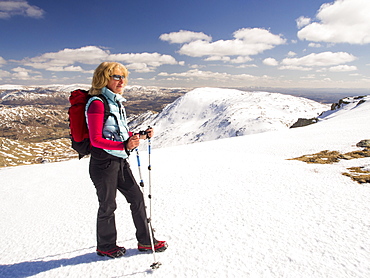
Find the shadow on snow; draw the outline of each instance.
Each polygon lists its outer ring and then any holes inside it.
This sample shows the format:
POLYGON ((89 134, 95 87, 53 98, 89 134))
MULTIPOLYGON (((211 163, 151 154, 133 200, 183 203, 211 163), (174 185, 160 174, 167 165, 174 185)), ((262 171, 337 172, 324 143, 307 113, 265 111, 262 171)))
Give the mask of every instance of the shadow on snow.
MULTIPOLYGON (((100 261, 108 260, 112 260, 111 258, 98 256, 95 252, 91 252, 86 254, 80 255, 70 258, 65 258, 45 261, 48 257, 17 263, 16 264, 0 265, 0 277, 9 277, 16 278, 27 277, 31 276, 54 269, 67 266, 72 266, 82 264, 87 264, 100 261)), ((123 257, 129 257, 140 254, 137 250, 132 249, 128 249, 126 255, 123 257)), ((48 256, 50 257, 59 256, 59 255, 48 256)))

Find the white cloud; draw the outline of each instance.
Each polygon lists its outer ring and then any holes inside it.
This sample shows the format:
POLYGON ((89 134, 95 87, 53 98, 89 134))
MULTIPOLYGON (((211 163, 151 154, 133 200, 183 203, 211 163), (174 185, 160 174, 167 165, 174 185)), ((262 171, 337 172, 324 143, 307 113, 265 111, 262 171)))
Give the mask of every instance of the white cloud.
POLYGON ((301 18, 300 16, 297 20, 296 18, 296 21, 297 26, 299 29, 311 23, 311 19, 306 17, 301 16, 301 18))
POLYGON ((319 22, 313 22, 306 26, 298 32, 298 36, 301 40, 305 40, 319 42, 341 43, 360 44, 370 44, 370 22, 369 18, 370 10, 370 0, 337 0, 332 3, 323 4, 320 8, 316 16, 319 22))
POLYGON ((87 46, 77 49, 69 49, 67 48, 57 52, 52 52, 46 53, 36 57, 31 58, 27 58, 21 61, 20 62, 24 65, 34 67, 32 68, 44 69, 68 67, 76 63, 89 64, 97 64, 103 61, 108 59, 110 54, 109 51, 99 48, 95 46, 87 46))
POLYGON ((17 68, 13 68, 12 71, 19 73, 20 72, 34 72, 34 71, 20 67, 15 67, 17 68))
POLYGON ((269 49, 271 46, 278 45, 285 43, 285 39, 281 38, 281 35, 275 35, 271 33, 267 30, 259 28, 245 28, 235 31, 234 36, 235 38, 254 45, 257 44, 257 45, 262 44, 262 48, 264 48, 269 49))
POLYGON ((0 69, 0 81, 2 78, 6 78, 11 76, 11 74, 7 71, 5 71, 0 69))
POLYGON ((174 32, 166 34, 162 34, 159 38, 164 41, 167 41, 172 44, 173 43, 181 44, 197 40, 201 40, 210 41, 213 39, 211 37, 201 32, 195 32, 183 30, 178 31, 180 32, 174 32))
POLYGON ((317 43, 309 43, 308 45, 309 47, 318 48, 322 47, 321 44, 317 43))
POLYGON ((315 79, 316 78, 315 74, 308 74, 310 75, 300 77, 300 79, 315 79))
POLYGON ((157 53, 149 53, 143 52, 145 53, 136 53, 116 54, 112 54, 109 56, 109 60, 126 62, 127 63, 144 63, 150 66, 157 67, 164 64, 173 64, 171 65, 177 64, 176 59, 169 55, 165 55, 157 53))
POLYGON ((320 53, 312 53, 306 56, 298 58, 286 58, 282 60, 281 64, 287 66, 307 67, 320 66, 331 66, 338 65, 346 63, 351 62, 357 59, 356 57, 348 53, 344 52, 324 52, 320 53))
POLYGON ((287 55, 289 57, 293 57, 297 55, 295 52, 291 51, 289 51, 287 55))
POLYGON ((202 71, 198 69, 193 69, 186 72, 178 73, 168 73, 164 72, 157 74, 160 76, 168 78, 187 79, 197 79, 210 80, 214 79, 218 81, 219 82, 224 82, 232 80, 237 80, 241 81, 246 80, 255 80, 261 78, 252 75, 246 74, 234 75, 223 72, 223 73, 207 71, 202 71))
POLYGON ((124 62, 128 68, 142 72, 152 71, 156 68, 164 64, 178 64, 172 56, 168 55, 164 55, 157 53, 137 53, 115 54, 111 54, 110 51, 105 49, 94 46, 87 46, 76 49, 69 49, 67 48, 57 52, 46 53, 36 57, 31 58, 27 58, 19 62, 24 65, 39 69, 44 69, 50 71, 75 71, 86 72, 79 66, 75 65, 76 63, 90 65, 97 65, 104 61, 111 61, 124 62))
MULTIPOLYGON (((189 42, 182 45, 179 51, 180 54, 192 57, 207 57, 206 60, 214 60, 229 61, 233 63, 242 63, 252 60, 249 56, 258 54, 263 52, 263 51, 271 49, 278 45, 284 44, 287 41, 280 35, 271 34, 268 30, 257 28, 243 28, 233 33, 234 39, 230 40, 220 40, 212 42, 208 39, 196 39, 194 38, 189 42), (231 59, 230 56, 238 56, 234 59, 231 59)), ((170 33, 174 36, 176 33, 170 33)), ((174 43, 174 39, 170 41, 174 43)))
POLYGON ((279 64, 277 60, 273 58, 267 58, 263 60, 263 62, 265 65, 272 66, 277 66, 279 64))
POLYGON ((205 61, 218 61, 229 62, 235 64, 239 64, 248 62, 253 60, 250 57, 246 56, 239 56, 234 59, 233 59, 228 56, 211 56, 207 58, 206 57, 205 61))
POLYGON ((42 18, 45 12, 40 8, 36 6, 30 5, 29 5, 27 1, 0 1, 0 19, 7 19, 13 16, 19 15, 27 17, 38 18, 42 18))
POLYGON ((63 71, 80 72, 84 72, 84 70, 79 66, 71 66, 63 67, 59 67, 53 66, 55 67, 50 67, 46 68, 46 70, 50 71, 65 72, 63 71))
POLYGON ((194 65, 189 65, 189 67, 195 69, 207 67, 205 65, 193 64, 194 65))
POLYGON ((24 68, 20 67, 17 67, 12 69, 13 70, 11 71, 16 72, 12 74, 12 79, 17 80, 31 80, 40 79, 41 77, 41 76, 40 72, 24 68))
POLYGON ((219 61, 228 62, 232 59, 230 57, 226 56, 210 56, 205 59, 203 60, 208 61, 219 61))
POLYGON ((357 69, 357 67, 355 66, 342 65, 338 65, 338 66, 331 67, 330 66, 329 71, 334 72, 343 72, 356 71, 357 69))
POLYGON ((146 72, 151 72, 154 70, 150 68, 146 63, 135 62, 128 64, 128 68, 131 70, 135 70, 134 71, 143 73, 146 72))
POLYGON ((239 64, 248 62, 254 60, 247 56, 239 56, 234 59, 230 59, 230 62, 235 64, 239 64))
POLYGON ((0 66, 5 65, 7 63, 5 59, 4 58, 0 56, 0 66))
POLYGON ((282 70, 288 70, 303 71, 309 71, 313 69, 309 67, 298 66, 296 65, 289 65, 287 66, 282 66, 277 69, 282 70))
POLYGON ((169 55, 165 55, 157 53, 129 53, 125 54, 114 54, 110 55, 109 60, 121 62, 125 63, 128 68, 134 70, 138 72, 151 72, 161 65, 168 64, 172 65, 179 64, 176 59, 169 55))

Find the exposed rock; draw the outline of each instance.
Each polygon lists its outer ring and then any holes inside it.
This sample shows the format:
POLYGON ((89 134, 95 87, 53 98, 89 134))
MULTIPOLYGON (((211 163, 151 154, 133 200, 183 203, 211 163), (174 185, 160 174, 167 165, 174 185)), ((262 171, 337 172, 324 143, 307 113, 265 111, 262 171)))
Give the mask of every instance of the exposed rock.
POLYGON ((355 97, 348 97, 341 99, 340 99, 338 103, 333 103, 331 106, 331 110, 336 110, 342 108, 344 105, 349 104, 352 102, 357 102, 357 105, 355 106, 358 106, 365 102, 366 100, 362 98, 365 98, 365 96, 357 96, 355 97))
POLYGON ((366 139, 362 140, 356 144, 357 147, 370 148, 370 139, 366 139))
POLYGON ((294 128, 301 127, 316 123, 318 122, 318 118, 304 119, 306 118, 300 118, 289 128, 294 128))

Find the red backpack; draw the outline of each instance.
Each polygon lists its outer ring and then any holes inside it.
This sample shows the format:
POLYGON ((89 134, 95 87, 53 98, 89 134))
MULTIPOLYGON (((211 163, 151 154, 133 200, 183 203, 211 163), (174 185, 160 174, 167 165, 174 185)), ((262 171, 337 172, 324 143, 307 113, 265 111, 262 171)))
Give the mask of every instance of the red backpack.
MULTIPOLYGON (((85 115, 85 108, 88 101, 91 97, 86 90, 78 89, 71 92, 69 99, 71 105, 68 110, 69 120, 70 133, 70 137, 72 144, 72 148, 77 151, 79 155, 79 159, 86 155, 90 154, 91 147, 91 143, 89 137, 89 133, 85 115)), ((110 109, 107 101, 105 97, 101 94, 96 97, 100 97, 104 104, 104 123, 110 115, 110 109)))

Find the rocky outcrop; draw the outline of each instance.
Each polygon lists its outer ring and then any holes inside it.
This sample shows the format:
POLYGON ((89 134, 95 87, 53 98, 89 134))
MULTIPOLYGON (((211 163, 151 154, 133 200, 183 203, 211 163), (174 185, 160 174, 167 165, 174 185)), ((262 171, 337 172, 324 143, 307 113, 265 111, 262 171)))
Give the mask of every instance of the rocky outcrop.
POLYGON ((301 127, 313 124, 317 122, 318 122, 318 118, 313 118, 307 119, 303 118, 299 118, 291 127, 290 125, 290 128, 294 128, 301 127))
POLYGON ((362 140, 356 144, 357 147, 368 148, 370 148, 370 139, 365 139, 363 140, 362 140))
POLYGON ((340 99, 338 103, 333 103, 331 106, 331 110, 336 110, 341 108, 345 105, 349 104, 353 102, 357 102, 357 105, 355 106, 358 106, 365 102, 367 100, 363 99, 367 96, 357 96, 355 97, 348 97, 341 99, 340 99))

